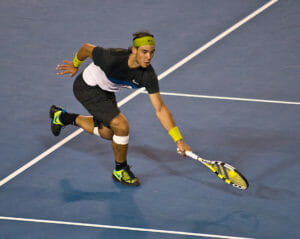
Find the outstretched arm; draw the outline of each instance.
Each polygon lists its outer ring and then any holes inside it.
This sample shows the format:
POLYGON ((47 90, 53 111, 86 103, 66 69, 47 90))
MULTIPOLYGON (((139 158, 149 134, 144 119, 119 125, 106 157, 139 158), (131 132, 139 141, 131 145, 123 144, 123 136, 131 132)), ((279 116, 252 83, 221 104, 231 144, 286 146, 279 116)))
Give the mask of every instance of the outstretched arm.
POLYGON ((56 73, 59 75, 70 74, 70 77, 72 77, 77 73, 78 69, 79 66, 85 59, 89 57, 92 58, 92 54, 93 50, 95 47, 94 45, 87 43, 83 45, 76 54, 73 61, 63 60, 64 64, 59 64, 56 69, 60 72, 56 73))
MULTIPOLYGON (((176 127, 176 125, 171 113, 167 107, 164 103, 161 97, 160 93, 155 93, 153 94, 149 94, 150 99, 153 106, 155 110, 157 118, 165 129, 169 132, 176 127)), ((179 152, 184 156, 185 155, 185 151, 191 151, 191 148, 182 140, 184 139, 179 139, 181 140, 176 141, 177 147, 179 148, 179 152)))

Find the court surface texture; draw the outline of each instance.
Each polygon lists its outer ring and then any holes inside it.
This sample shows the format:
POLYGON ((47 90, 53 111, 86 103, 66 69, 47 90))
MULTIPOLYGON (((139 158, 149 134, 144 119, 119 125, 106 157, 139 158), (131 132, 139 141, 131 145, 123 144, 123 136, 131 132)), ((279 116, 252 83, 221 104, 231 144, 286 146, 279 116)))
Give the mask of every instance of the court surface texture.
MULTIPOLYGON (((1 80, 0 95, 1 116, 0 145, 0 239, 106 238, 139 239, 226 238, 264 238, 269 239, 298 238, 300 233, 299 203, 300 139, 300 44, 300 1, 292 0, 195 0, 185 1, 175 0, 107 1, 101 0, 79 1, 11 0, 0 2, 0 43, 1 47, 0 68, 1 80), (160 80, 160 88, 163 99, 170 110, 185 140, 198 155, 209 160, 220 160, 231 164, 244 174, 249 182, 249 188, 243 192, 226 184, 199 162, 178 156, 174 143, 157 119, 147 94, 142 90, 136 91, 129 89, 116 94, 121 110, 130 123, 130 144, 127 161, 141 181, 141 186, 136 188, 126 187, 114 182, 111 177, 114 163, 110 142, 84 132, 73 126, 65 127, 58 138, 51 134, 48 113, 51 104, 58 104, 69 111, 87 115, 86 111, 74 97, 72 90, 73 78, 56 75, 56 66, 64 60, 72 60, 79 48, 86 42, 105 47, 117 47, 126 48, 131 45, 131 33, 147 29, 156 36, 156 52, 152 64, 160 80)), ((81 70, 91 62, 88 60, 81 66, 81 70)))

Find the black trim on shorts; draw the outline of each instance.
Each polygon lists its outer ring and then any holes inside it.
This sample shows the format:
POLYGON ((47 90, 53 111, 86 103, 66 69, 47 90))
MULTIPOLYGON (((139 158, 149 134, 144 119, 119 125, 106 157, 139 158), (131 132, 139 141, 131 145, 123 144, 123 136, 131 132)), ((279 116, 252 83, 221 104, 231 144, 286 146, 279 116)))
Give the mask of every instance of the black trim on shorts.
POLYGON ((101 128, 102 124, 103 125, 109 128, 111 120, 119 114, 120 110, 117 105, 116 98, 114 93, 103 90, 98 86, 91 86, 87 85, 82 76, 81 72, 76 78, 73 85, 73 90, 74 94, 77 99, 92 116, 94 117, 95 125, 101 128))

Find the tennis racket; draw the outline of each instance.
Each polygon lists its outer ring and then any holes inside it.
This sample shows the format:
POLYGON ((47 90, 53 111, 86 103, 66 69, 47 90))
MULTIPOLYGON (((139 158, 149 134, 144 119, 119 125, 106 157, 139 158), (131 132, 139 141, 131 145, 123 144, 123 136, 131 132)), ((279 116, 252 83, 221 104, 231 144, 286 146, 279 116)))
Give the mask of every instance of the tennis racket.
POLYGON ((190 151, 186 151, 185 154, 189 157, 200 162, 206 166, 212 171, 220 178, 228 184, 232 185, 232 186, 242 190, 246 190, 247 189, 249 185, 245 177, 237 170, 232 166, 226 163, 219 161, 213 161, 207 160, 202 158, 190 151))

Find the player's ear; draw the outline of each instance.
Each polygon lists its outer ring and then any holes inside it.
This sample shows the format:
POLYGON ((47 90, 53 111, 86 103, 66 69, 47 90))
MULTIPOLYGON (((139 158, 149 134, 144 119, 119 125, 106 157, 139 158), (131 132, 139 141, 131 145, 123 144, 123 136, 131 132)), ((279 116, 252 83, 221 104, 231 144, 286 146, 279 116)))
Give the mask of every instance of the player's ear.
POLYGON ((133 54, 137 54, 137 48, 133 46, 132 45, 131 51, 133 54))

